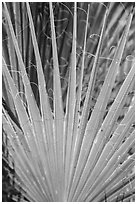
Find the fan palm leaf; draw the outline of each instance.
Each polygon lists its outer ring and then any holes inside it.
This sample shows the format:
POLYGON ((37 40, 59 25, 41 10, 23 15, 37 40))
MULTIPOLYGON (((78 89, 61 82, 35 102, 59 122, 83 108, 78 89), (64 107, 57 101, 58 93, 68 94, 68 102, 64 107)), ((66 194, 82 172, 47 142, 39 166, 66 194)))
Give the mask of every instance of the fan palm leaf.
POLYGON ((34 3, 4 3, 3 8, 3 72, 3 116, 2 120, 3 124, 3 129, 10 143, 9 152, 14 161, 16 174, 23 189, 22 194, 30 201, 46 202, 55 201, 103 201, 105 200, 114 201, 134 199, 134 147, 135 143, 134 132, 134 96, 130 97, 129 103, 123 118, 119 120, 120 114, 123 110, 129 95, 134 92, 134 61, 133 57, 134 53, 133 39, 134 23, 134 13, 133 9, 126 9, 126 4, 118 5, 114 3, 106 4, 101 3, 93 5, 85 3, 55 4, 50 2, 49 5, 46 3, 37 3, 37 8, 34 3), (118 77, 123 80, 121 86, 118 86, 118 92, 113 97, 113 90, 117 83, 118 77), (95 18, 101 21, 95 21, 91 18, 94 5, 97 11, 95 18), (84 32, 78 27, 79 23, 83 23, 84 32), (115 7, 118 13, 115 17, 112 12, 115 7), (124 22, 124 26, 119 23, 119 19, 124 22), (115 27, 115 35, 112 34, 113 27, 115 27), (90 30, 90 19, 93 24, 90 30), (94 105, 92 105, 94 97, 96 101, 94 105), (50 16, 46 22, 47 13, 50 16), (107 41, 107 46, 103 43, 107 41), (99 91, 94 91, 99 87, 99 91), (120 195, 123 191, 123 197, 120 195), (99 23, 98 27, 95 23, 99 23), (42 36, 41 29, 44 34, 42 36), (128 187, 132 184, 132 188, 128 187), (49 89, 52 90, 50 94, 49 89))

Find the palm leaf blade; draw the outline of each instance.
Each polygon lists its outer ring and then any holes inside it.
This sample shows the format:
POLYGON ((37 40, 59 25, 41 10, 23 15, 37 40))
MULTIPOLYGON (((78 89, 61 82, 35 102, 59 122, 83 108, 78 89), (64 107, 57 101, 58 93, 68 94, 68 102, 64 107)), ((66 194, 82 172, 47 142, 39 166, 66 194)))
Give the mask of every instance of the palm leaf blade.
POLYGON ((73 3, 44 3, 38 2, 24 3, 3 3, 3 57, 2 61, 3 97, 2 101, 3 105, 2 114, 3 130, 3 156, 4 168, 8 175, 9 186, 13 186, 20 194, 14 195, 13 191, 9 189, 8 195, 3 195, 3 200, 7 197, 11 200, 18 201, 51 202, 70 201, 99 202, 106 201, 110 202, 125 201, 133 201, 135 197, 135 179, 134 175, 135 153, 135 107, 134 90, 135 80, 134 49, 134 27, 135 23, 133 3, 87 3, 83 2, 73 3))

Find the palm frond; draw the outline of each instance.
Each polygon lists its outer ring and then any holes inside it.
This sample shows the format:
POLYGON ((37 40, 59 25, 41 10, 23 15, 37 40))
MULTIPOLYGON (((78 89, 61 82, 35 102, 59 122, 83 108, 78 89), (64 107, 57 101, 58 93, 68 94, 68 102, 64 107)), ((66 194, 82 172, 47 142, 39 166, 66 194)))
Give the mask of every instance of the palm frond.
POLYGON ((8 151, 14 162, 16 176, 22 187, 21 193, 24 200, 37 202, 80 201, 96 202, 105 201, 121 201, 131 200, 135 198, 134 185, 135 136, 134 127, 135 114, 134 87, 135 70, 134 59, 134 10, 129 4, 123 3, 53 3, 16 3, 3 3, 3 68, 2 72, 3 80, 3 116, 2 120, 3 124, 3 131, 10 144, 8 151))

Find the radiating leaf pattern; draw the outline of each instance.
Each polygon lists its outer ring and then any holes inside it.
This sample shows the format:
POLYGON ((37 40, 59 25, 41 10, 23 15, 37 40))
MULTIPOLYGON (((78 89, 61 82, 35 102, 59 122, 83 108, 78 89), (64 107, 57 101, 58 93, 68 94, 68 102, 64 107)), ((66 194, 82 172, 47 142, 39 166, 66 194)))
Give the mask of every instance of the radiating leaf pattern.
MULTIPOLYGON (((134 130, 135 116, 134 85, 135 72, 134 51, 134 32, 135 26, 134 3, 92 3, 78 2, 38 3, 15 2, 13 3, 3 3, 3 56, 2 60, 3 94, 2 124, 3 128, 3 147, 8 148, 8 155, 3 148, 3 157, 12 158, 14 166, 14 181, 16 190, 20 186, 20 194, 14 201, 51 202, 75 202, 79 201, 88 202, 102 202, 135 201, 135 177, 134 173, 135 149, 135 134, 134 130)), ((11 166, 10 158, 6 162, 11 166)), ((8 174, 12 177, 12 171, 8 174)))

